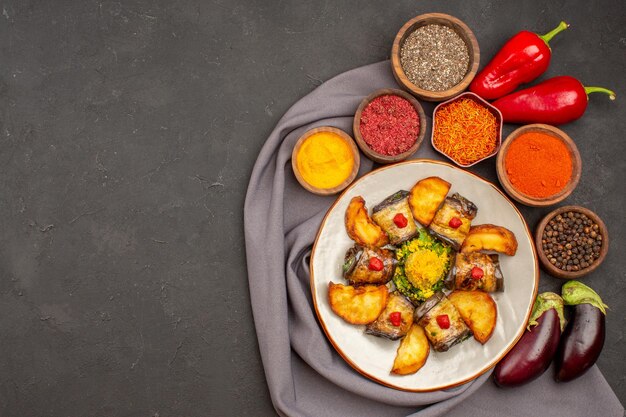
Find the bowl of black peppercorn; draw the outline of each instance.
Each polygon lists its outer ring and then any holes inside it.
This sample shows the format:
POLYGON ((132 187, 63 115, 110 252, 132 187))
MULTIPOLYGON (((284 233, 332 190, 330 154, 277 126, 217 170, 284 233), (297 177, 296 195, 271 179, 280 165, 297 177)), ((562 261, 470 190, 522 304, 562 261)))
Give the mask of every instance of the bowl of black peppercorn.
POLYGON ((535 240, 538 256, 544 270, 554 277, 565 279, 578 279, 596 269, 604 260, 608 251, 609 243, 608 232, 606 226, 599 216, 589 209, 579 206, 565 206, 552 211, 542 219, 536 229, 535 240))

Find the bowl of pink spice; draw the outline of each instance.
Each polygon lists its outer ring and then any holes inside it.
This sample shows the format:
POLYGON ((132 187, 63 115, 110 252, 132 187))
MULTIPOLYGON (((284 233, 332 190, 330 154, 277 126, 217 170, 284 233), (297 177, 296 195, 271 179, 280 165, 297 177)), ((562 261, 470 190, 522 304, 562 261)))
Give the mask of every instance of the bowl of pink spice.
POLYGON ((367 157, 380 164, 387 164, 401 161, 413 155, 422 143, 426 130, 426 119, 424 111, 418 101, 408 93, 397 89, 381 89, 374 92, 362 100, 356 112, 353 123, 353 133, 358 146, 367 157))

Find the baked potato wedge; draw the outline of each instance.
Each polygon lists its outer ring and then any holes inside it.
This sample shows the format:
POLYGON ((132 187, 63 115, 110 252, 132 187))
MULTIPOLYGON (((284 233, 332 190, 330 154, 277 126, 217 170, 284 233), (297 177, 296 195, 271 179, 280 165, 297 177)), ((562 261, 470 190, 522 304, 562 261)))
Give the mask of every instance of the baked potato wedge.
POLYGON ((406 336, 401 341, 396 354, 391 373, 399 375, 406 375, 415 373, 425 364, 430 352, 430 346, 424 330, 422 327, 414 323, 411 326, 406 336))
POLYGON ((351 199, 345 214, 345 224, 348 236, 357 243, 362 246, 371 247, 380 247, 386 245, 389 241, 388 237, 381 227, 372 221, 365 206, 365 200, 360 196, 356 196, 351 199))
POLYGON ((515 235, 509 230, 501 226, 490 224, 484 224, 471 227, 461 247, 460 251, 464 253, 480 251, 493 251, 505 254, 511 256, 515 255, 518 245, 515 235))
POLYGON ((485 344, 490 338, 495 328, 497 317, 497 308, 494 300, 488 293, 479 290, 469 291, 461 291, 453 291, 448 297, 459 312, 463 320, 472 331, 475 339, 482 344, 485 344))
POLYGON ((377 286, 367 285, 357 287, 329 282, 328 297, 331 310, 345 321, 351 324, 367 324, 375 321, 384 309, 387 303, 388 297, 388 288, 384 285, 377 286))
POLYGON ((452 185, 439 177, 428 177, 417 182, 410 191, 409 198, 409 203, 414 219, 425 227, 429 226, 439 208, 444 201, 452 185))

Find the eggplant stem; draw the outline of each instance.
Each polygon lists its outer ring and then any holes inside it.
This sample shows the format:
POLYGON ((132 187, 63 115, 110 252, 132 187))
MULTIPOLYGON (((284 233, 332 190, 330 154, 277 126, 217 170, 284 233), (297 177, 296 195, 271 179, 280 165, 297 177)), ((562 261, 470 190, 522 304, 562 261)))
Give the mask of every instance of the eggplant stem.
POLYGON ((554 36, 566 29, 570 26, 569 24, 563 21, 561 21, 557 27, 551 31, 543 35, 538 35, 546 44, 550 44, 549 43, 554 36))
POLYGON ((553 309, 556 311, 559 318, 561 332, 565 329, 566 321, 564 315, 564 303, 562 298, 558 294, 551 292, 545 292, 538 295, 533 305, 530 318, 526 329, 531 332, 531 327, 538 325, 537 319, 547 311, 553 309))
POLYGON ((609 99, 611 100, 615 100, 616 98, 616 93, 611 90, 601 87, 584 87, 586 94, 588 95, 592 93, 603 93, 609 95, 609 99))
POLYGON ((571 280, 565 283, 562 287, 562 298, 565 305, 569 305, 590 304, 599 309, 602 313, 606 315, 606 310, 608 307, 594 290, 578 281, 571 280))

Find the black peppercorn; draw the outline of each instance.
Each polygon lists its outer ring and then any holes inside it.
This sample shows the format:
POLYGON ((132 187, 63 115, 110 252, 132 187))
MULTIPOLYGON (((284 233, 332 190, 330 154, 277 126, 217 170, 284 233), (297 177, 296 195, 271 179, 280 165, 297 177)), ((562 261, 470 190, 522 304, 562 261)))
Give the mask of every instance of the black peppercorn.
POLYGON ((549 220, 542 235, 542 249, 550 263, 561 270, 570 271, 579 271, 589 267, 599 256, 603 239, 597 224, 584 214, 572 211, 568 211, 549 220))

